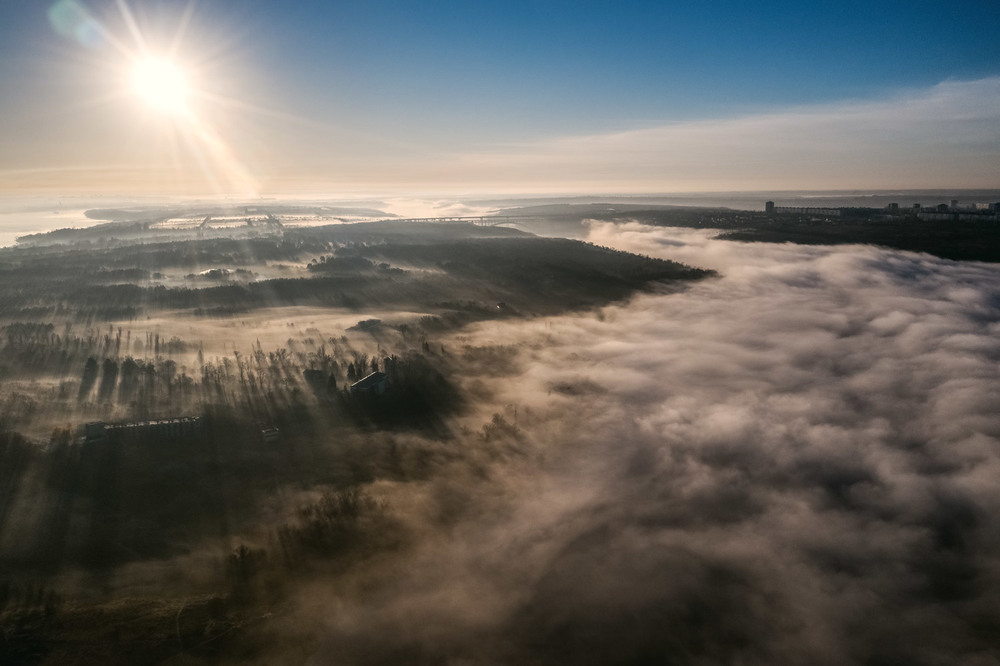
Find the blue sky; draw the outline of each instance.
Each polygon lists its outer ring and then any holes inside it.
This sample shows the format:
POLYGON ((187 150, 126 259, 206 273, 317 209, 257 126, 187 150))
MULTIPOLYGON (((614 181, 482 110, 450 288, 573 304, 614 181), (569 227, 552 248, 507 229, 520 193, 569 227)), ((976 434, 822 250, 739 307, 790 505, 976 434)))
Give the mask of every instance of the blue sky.
MULTIPOLYGON (((564 2, 225 2, 203 0, 192 5, 182 2, 127 2, 150 49, 164 49, 179 33, 185 8, 191 16, 177 43, 185 68, 198 74, 198 90, 230 103, 202 104, 200 121, 261 191, 328 181, 331 187, 434 187, 476 190, 501 182, 503 189, 516 190, 524 165, 568 142, 636 155, 647 169, 622 169, 622 155, 602 169, 598 155, 587 155, 588 172, 573 173, 580 154, 547 161, 551 187, 560 191, 598 186, 607 171, 607 191, 641 191, 662 181, 661 190, 813 187, 841 170, 873 161, 863 149, 848 154, 842 149, 879 122, 843 128, 843 142, 830 133, 831 113, 848 117, 891 116, 894 103, 933 125, 935 138, 901 132, 898 145, 880 145, 878 155, 896 154, 899 166, 943 152, 949 167, 906 174, 914 187, 1000 186, 1000 173, 988 165, 1000 162, 1000 131, 989 111, 1000 75, 1000 2, 978 2, 564 2), (686 141, 691 124, 718 123, 722 135, 770 117, 767 136, 785 136, 780 123, 795 123, 804 114, 823 126, 787 133, 807 142, 811 131, 819 133, 814 155, 795 145, 801 160, 785 177, 770 164, 720 168, 717 181, 684 179, 691 166, 642 153, 634 142, 655 133, 660 154, 680 144, 694 165, 702 164, 697 142, 686 141), (633 143, 608 149, 607 138, 625 135, 633 143), (819 164, 815 178, 803 180, 802 164, 819 164), (751 177, 762 169, 770 174, 765 183, 751 177), (447 163, 462 164, 460 173, 450 173, 447 163), (948 117, 927 120, 936 108, 948 117)), ((101 42, 87 46, 55 32, 47 16, 48 1, 6 0, 0 9, 0 135, 10 148, 0 160, 0 171, 108 169, 190 170, 193 163, 210 172, 217 157, 174 124, 167 130, 120 94, 120 52, 101 42)), ((99 24, 123 43, 131 41, 115 1, 78 0, 99 24)), ((905 184, 862 170, 872 189, 905 184)), ((221 190, 234 185, 225 175, 213 179, 221 190)), ((830 189, 861 185, 841 177, 830 189)), ((544 186, 529 168, 532 188, 544 186)), ((184 187, 186 175, 167 187, 184 187)))

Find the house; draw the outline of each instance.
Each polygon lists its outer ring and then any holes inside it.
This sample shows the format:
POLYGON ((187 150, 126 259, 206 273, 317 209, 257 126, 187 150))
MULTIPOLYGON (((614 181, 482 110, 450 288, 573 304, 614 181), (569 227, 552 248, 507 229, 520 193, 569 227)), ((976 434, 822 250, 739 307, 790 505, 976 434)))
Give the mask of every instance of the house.
POLYGON ((375 371, 350 386, 351 393, 355 395, 360 394, 370 394, 381 395, 387 390, 387 374, 379 371, 375 371))

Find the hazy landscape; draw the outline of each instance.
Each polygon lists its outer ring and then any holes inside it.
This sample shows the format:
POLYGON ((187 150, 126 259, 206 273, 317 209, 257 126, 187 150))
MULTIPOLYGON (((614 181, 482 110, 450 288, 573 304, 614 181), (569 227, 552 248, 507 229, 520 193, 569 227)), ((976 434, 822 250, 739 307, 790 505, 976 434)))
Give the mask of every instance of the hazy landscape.
POLYGON ((583 211, 519 209, 518 225, 579 232, 587 242, 536 235, 507 225, 397 220, 286 227, 280 223, 154 228, 128 220, 28 237, 0 252, 3 316, 0 364, 3 446, 0 546, 5 659, 17 663, 128 663, 144 661, 299 663, 324 653, 352 663, 471 661, 605 663, 686 654, 691 661, 832 662, 878 659, 936 659, 989 652, 996 629, 996 461, 989 448, 998 434, 997 268, 880 248, 733 242, 703 221, 761 214, 695 209, 623 212, 602 220, 600 204, 583 211), (385 373, 383 394, 349 389, 372 372, 385 373), (195 419, 187 430, 148 424, 195 419), (109 424, 119 430, 87 431, 87 423, 109 424))
MULTIPOLYGON (((429 489, 469 466, 488 478, 496 459, 530 457, 522 429, 541 418, 538 405, 497 402, 495 381, 523 364, 516 346, 465 337, 469 326, 487 321, 502 324, 581 312, 629 297, 638 289, 669 293, 715 274, 674 262, 506 228, 459 223, 367 222, 286 229, 273 215, 271 224, 156 230, 130 220, 27 237, 18 246, 2 250, 4 334, 0 365, 4 478, 0 550, 4 565, 5 655, 14 661, 128 660, 191 654, 214 658, 274 660, 274 645, 260 644, 244 626, 265 616, 290 622, 298 612, 297 588, 307 579, 352 577, 354 568, 371 559, 408 557, 427 521, 451 523, 459 516, 425 517, 411 525, 405 514, 429 489), (385 392, 367 395, 347 387, 376 371, 387 377, 385 392), (192 625, 182 633, 173 615, 189 604, 192 625), (192 424, 158 429, 183 418, 192 424), (96 622, 108 631, 95 638, 96 622), (133 627, 137 611, 146 619, 133 627)), ((590 381, 553 381, 551 389, 564 397, 600 389, 590 381)), ((427 507, 432 514, 457 508, 427 507)))
POLYGON ((0 4, 0 658, 0 665, 341 665, 1000 666, 1000 39, 1000 4, 975 1, 612 3, 589 0, 334 3, 201 0, 6 0, 0 4))

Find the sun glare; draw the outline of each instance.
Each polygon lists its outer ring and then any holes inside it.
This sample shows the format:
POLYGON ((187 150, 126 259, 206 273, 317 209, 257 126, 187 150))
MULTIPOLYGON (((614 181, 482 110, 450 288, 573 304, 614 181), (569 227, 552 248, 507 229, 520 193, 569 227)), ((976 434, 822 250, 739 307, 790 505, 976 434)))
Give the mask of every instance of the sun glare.
POLYGON ((186 110, 188 98, 191 91, 188 76, 182 67, 174 61, 165 58, 153 57, 146 57, 136 61, 132 66, 130 73, 130 82, 132 90, 142 101, 155 110, 173 114, 180 113, 186 110))

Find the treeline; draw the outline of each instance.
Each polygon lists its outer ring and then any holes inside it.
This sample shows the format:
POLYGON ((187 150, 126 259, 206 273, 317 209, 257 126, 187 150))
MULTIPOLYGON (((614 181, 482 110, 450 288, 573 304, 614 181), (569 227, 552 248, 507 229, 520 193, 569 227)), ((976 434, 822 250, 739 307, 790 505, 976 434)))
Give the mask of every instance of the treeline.
POLYGON ((307 271, 331 275, 338 275, 376 272, 387 273, 393 273, 400 275, 405 272, 401 269, 392 267, 386 262, 375 263, 361 256, 356 248, 340 248, 331 256, 322 255, 315 261, 307 263, 307 271))
MULTIPOLYGON (((202 416, 199 429, 177 434, 130 436, 80 439, 72 428, 55 427, 48 445, 42 448, 0 425, 0 565, 45 570, 71 562, 90 568, 115 566, 127 561, 169 557, 182 552, 183 545, 253 520, 256 498, 272 493, 275 484, 362 483, 372 480, 379 470, 406 475, 420 472, 419 467, 407 471, 396 445, 372 434, 417 429, 441 442, 452 437, 444 418, 465 406, 445 358, 430 352, 410 351, 399 356, 369 355, 353 349, 343 339, 332 339, 316 350, 292 352, 285 348, 240 354, 204 363, 199 381, 180 373, 171 359, 146 362, 87 359, 79 392, 93 399, 127 403, 131 420, 178 416, 178 408, 202 416), (387 387, 383 393, 354 394, 348 381, 375 371, 386 373, 387 387), (11 518, 20 522, 21 539, 12 540, 4 528, 11 518), (243 498, 238 509, 231 504, 235 497, 243 498)), ((332 540, 346 538, 344 517, 353 517, 357 510, 339 500, 337 513, 328 506, 300 516, 304 524, 285 528, 278 540, 286 561, 337 550, 332 540)))
POLYGON ((652 280, 694 280, 711 273, 670 262, 601 248, 578 241, 536 237, 512 230, 490 229, 461 224, 373 223, 290 230, 282 238, 208 239, 149 244, 123 243, 107 248, 54 247, 0 249, 0 309, 15 318, 131 319, 157 309, 180 309, 202 314, 229 314, 264 307, 303 305, 357 309, 376 306, 434 307, 435 303, 449 302, 510 303, 523 314, 545 313, 598 304, 621 297, 652 280), (279 261, 304 262, 313 278, 286 278, 195 287, 173 287, 151 283, 164 277, 159 271, 170 268, 249 271, 248 267, 279 261))
POLYGON ((947 259, 1000 262, 1000 224, 986 220, 921 220, 914 217, 888 216, 870 209, 845 209, 843 217, 791 213, 769 214, 762 212, 713 209, 643 210, 596 213, 591 218, 616 222, 635 221, 656 226, 669 226, 723 230, 720 239, 748 242, 788 242, 807 245, 870 244, 910 251, 923 252, 947 259))
POLYGON ((189 344, 177 337, 163 338, 157 333, 147 333, 143 336, 133 336, 131 330, 110 326, 103 331, 91 328, 80 334, 76 333, 72 324, 65 324, 57 330, 54 323, 22 322, 13 322, 0 328, 0 378, 22 377, 35 377, 40 374, 60 376, 73 375, 83 360, 90 358, 96 363, 101 358, 119 359, 129 355, 144 356, 176 355, 189 351, 189 344))
POLYGON ((354 254, 325 256, 309 268, 325 277, 310 279, 277 279, 247 284, 222 285, 203 289, 174 288, 127 285, 85 287, 73 294, 72 301, 84 305, 141 305, 148 308, 187 308, 216 306, 250 308, 283 305, 317 305, 354 308, 376 305, 417 304, 459 300, 502 301, 531 303, 531 308, 544 312, 556 311, 568 304, 579 306, 622 296, 652 280, 687 280, 708 277, 712 272, 661 259, 639 256, 567 239, 529 238, 519 239, 493 239, 451 243, 399 245, 364 245, 353 248, 354 254), (391 267, 395 264, 412 265, 433 270, 403 272, 391 267))
POLYGON ((232 239, 212 238, 150 243, 127 242, 117 243, 110 247, 47 246, 43 248, 0 248, 0 279, 4 282, 20 282, 31 279, 56 280, 63 278, 78 278, 111 277, 117 270, 156 271, 172 268, 235 266, 271 261, 296 261, 300 254, 328 250, 327 242, 270 238, 232 239))
POLYGON ((515 307, 523 313, 551 313, 571 308, 583 307, 621 298, 652 281, 699 279, 713 275, 713 271, 694 268, 672 261, 636 255, 569 239, 528 237, 520 238, 456 241, 448 243, 401 245, 370 245, 359 248, 359 252, 372 260, 421 267, 445 273, 457 283, 469 288, 476 287, 481 295, 479 302, 499 301, 515 307))
MULTIPOLYGON (((347 337, 315 337, 268 350, 258 344, 247 352, 199 362, 200 372, 190 375, 201 426, 195 433, 173 438, 79 440, 72 429, 56 428, 44 447, 0 428, 0 623, 5 629, 0 661, 18 663, 43 657, 71 662, 81 655, 105 654, 145 659, 153 654, 203 657, 221 654, 233 639, 252 650, 257 630, 247 618, 279 611, 285 592, 315 572, 333 578, 380 552, 407 547, 410 537, 389 506, 371 490, 373 481, 424 479, 448 462, 463 460, 478 450, 511 452, 521 444, 522 432, 498 414, 478 431, 450 432, 444 418, 466 404, 454 375, 466 365, 502 363, 509 355, 501 349, 459 349, 452 354, 411 330, 393 352, 358 348, 347 337), (96 584, 90 599, 68 599, 58 580, 68 566, 96 584), (354 394, 350 382, 375 371, 385 373, 388 382, 384 394, 354 394), (112 585, 99 587, 124 571, 133 583, 130 600, 115 598, 112 585), (135 590, 146 590, 156 607, 145 607, 135 590), (276 438, 264 437, 264 428, 281 433, 276 438)), ((156 394, 158 400, 177 394, 180 369, 171 359, 92 358, 79 371, 90 381, 89 401, 103 394, 115 402, 130 394, 133 404, 156 394)), ((55 336, 56 326, 27 324, 10 329, 11 336, 55 336)), ((102 344, 113 350, 116 336, 102 332, 102 344)))
MULTIPOLYGON (((371 355, 353 348, 346 338, 330 338, 315 349, 262 349, 203 362, 198 376, 186 375, 172 359, 88 359, 83 367, 77 396, 84 416, 106 419, 114 415, 135 421, 185 415, 202 417, 198 429, 176 433, 136 430, 136 434, 82 439, 73 428, 55 427, 46 447, 33 444, 0 421, 0 564, 46 567, 72 562, 89 567, 107 567, 131 560, 173 556, 183 544, 216 532, 221 521, 230 521, 230 528, 253 515, 253 497, 269 494, 276 483, 362 483, 374 478, 375 469, 399 469, 398 455, 370 440, 371 433, 418 429, 446 441, 451 435, 444 419, 466 405, 444 356, 412 350, 399 355, 371 355), (354 394, 349 383, 373 371, 386 374, 386 391, 376 394, 354 394), (363 444, 367 454, 345 452, 347 468, 329 464, 347 442, 363 444), (4 528, 11 517, 35 522, 20 529, 27 537, 12 541, 4 528), (245 498, 246 506, 237 511, 229 503, 232 496, 245 498)), ((286 530, 282 548, 287 559, 295 548, 316 551, 316 520, 312 527, 286 530)), ((326 508, 313 517, 322 516, 323 529, 332 529, 326 508)))
POLYGON ((869 244, 916 252, 922 252, 952 260, 1000 262, 1000 223, 990 221, 960 220, 922 220, 907 218, 894 218, 870 220, 840 220, 836 219, 817 221, 776 216, 775 219, 725 233, 719 238, 741 241, 770 242, 789 242, 801 244, 869 244))
POLYGON ((347 337, 289 339, 288 346, 266 351, 259 343, 248 351, 207 359, 198 346, 175 337, 167 338, 152 332, 136 335, 123 327, 89 328, 79 333, 70 323, 58 328, 52 323, 14 322, 0 329, 0 378, 34 380, 44 376, 59 380, 54 384, 0 385, 1 426, 24 428, 68 418, 80 420, 139 420, 200 413, 207 405, 225 405, 238 419, 251 423, 259 421, 302 429, 312 422, 317 401, 325 404, 320 418, 393 427, 438 427, 441 415, 455 412, 463 403, 444 376, 449 372, 443 358, 431 352, 418 328, 407 326, 397 330, 377 324, 379 337, 403 342, 403 353, 374 355, 353 347, 347 337), (347 387, 375 370, 387 373, 391 391, 377 404, 354 404, 347 387))

